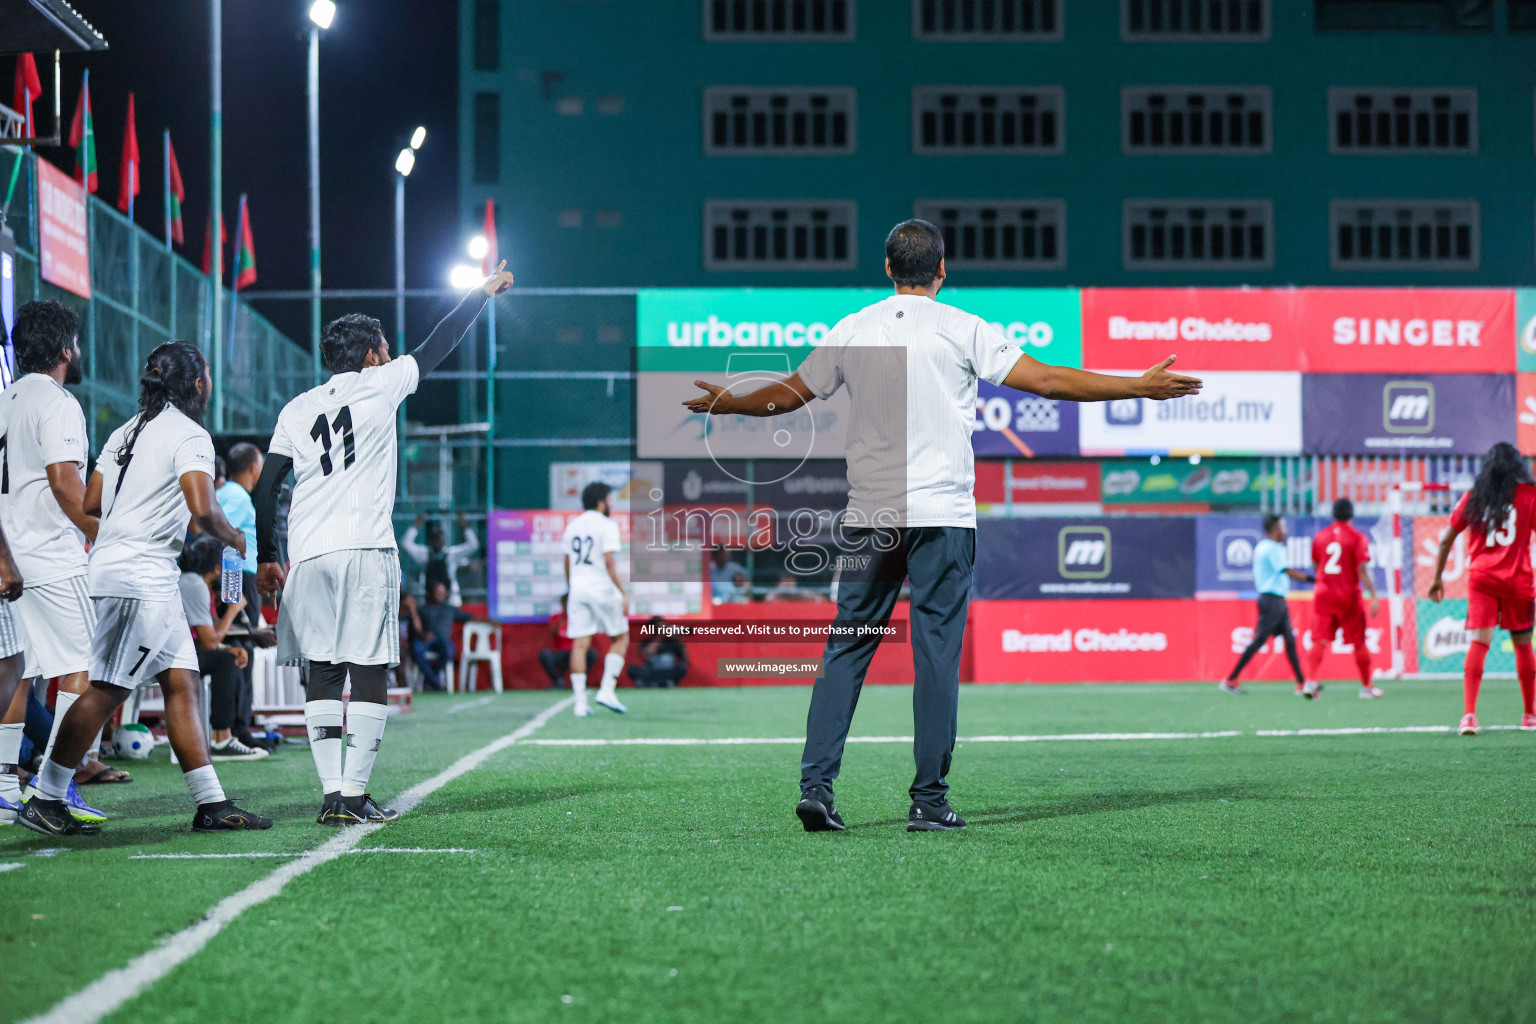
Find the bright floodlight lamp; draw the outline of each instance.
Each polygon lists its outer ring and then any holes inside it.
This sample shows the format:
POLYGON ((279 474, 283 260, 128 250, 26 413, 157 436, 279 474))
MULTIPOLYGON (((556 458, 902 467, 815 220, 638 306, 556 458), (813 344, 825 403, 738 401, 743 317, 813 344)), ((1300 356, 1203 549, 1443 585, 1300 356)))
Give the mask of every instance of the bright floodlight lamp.
POLYGON ((427 132, 424 126, 418 126, 414 131, 411 137, 409 145, 411 150, 419 150, 423 144, 426 137, 427 132))
POLYGON ((467 253, 472 259, 479 260, 484 260, 489 251, 489 244, 486 238, 482 235, 475 235, 467 242, 467 253))
POLYGON ((394 166, 398 173, 403 177, 408 177, 413 169, 415 161, 415 154, 413 150, 409 148, 403 148, 398 155, 394 166))
POLYGON ((314 0, 308 11, 308 16, 312 23, 323 30, 329 29, 333 22, 337 11, 336 3, 332 0, 314 0))
POLYGON ((483 283, 484 278, 479 268, 466 264, 460 264, 453 267, 449 276, 450 285, 457 291, 466 291, 483 283))

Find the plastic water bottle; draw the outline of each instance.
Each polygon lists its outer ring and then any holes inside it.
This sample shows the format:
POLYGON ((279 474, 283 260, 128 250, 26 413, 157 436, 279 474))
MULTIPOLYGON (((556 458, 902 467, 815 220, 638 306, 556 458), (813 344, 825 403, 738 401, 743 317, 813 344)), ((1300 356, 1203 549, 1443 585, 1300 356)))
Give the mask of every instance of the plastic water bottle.
POLYGON ((243 597, 243 558, 237 550, 230 546, 224 546, 222 555, 221 600, 226 604, 237 604, 243 597))

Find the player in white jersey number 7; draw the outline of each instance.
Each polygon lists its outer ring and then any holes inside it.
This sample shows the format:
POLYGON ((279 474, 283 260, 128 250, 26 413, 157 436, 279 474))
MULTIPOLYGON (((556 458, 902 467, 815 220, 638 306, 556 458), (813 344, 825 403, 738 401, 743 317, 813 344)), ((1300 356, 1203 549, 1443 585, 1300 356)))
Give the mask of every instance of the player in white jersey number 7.
POLYGON ((366 789, 385 729, 388 668, 399 663, 398 619, 401 575, 392 518, 397 482, 397 409, 405 399, 459 344, 489 299, 514 283, 504 264, 459 303, 414 351, 393 360, 380 321, 360 314, 345 315, 327 326, 322 339, 322 358, 332 377, 289 402, 280 413, 264 468, 253 494, 257 517, 258 589, 268 597, 283 590, 278 622, 278 660, 285 663, 307 663, 305 721, 324 798, 316 822, 338 826, 393 822, 399 812, 376 805, 366 789), (275 533, 277 489, 290 470, 296 476, 289 519, 289 569, 280 562, 275 533), (344 720, 342 694, 349 676, 352 689, 344 720))

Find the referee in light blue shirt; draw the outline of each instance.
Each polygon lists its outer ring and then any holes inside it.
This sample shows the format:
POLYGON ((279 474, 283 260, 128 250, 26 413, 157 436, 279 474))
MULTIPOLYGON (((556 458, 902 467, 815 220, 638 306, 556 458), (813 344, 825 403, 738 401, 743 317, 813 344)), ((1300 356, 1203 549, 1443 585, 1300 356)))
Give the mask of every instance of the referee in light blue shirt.
POLYGON ((1259 615, 1253 638, 1229 674, 1220 684, 1220 690, 1238 695, 1243 692, 1236 678, 1263 645, 1276 635, 1283 637, 1287 657, 1296 679, 1296 692, 1301 694, 1304 682, 1286 598, 1292 579, 1303 582, 1315 582, 1315 577, 1290 567, 1286 544, 1285 522, 1279 515, 1269 514, 1263 521, 1265 537, 1255 545, 1252 558, 1253 573, 1258 596, 1259 615))

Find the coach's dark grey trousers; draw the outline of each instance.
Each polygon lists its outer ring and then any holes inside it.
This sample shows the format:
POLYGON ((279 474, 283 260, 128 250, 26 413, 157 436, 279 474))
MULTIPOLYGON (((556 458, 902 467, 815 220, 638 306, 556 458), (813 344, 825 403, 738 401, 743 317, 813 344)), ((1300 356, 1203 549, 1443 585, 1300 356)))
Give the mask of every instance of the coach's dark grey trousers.
MULTIPOLYGON (((909 791, 914 802, 933 804, 944 800, 957 728, 958 680, 975 553, 975 529, 955 527, 912 527, 881 531, 890 550, 880 551, 874 543, 877 530, 845 531, 851 541, 867 534, 863 551, 856 542, 841 547, 840 556, 846 559, 870 554, 870 564, 859 570, 843 569, 839 575, 837 623, 888 623, 905 576, 911 578, 911 642, 915 673, 913 698, 915 778, 909 791)), ((802 760, 802 791, 813 786, 829 786, 839 775, 846 738, 869 664, 880 642, 877 638, 845 641, 830 638, 824 652, 824 674, 814 682, 808 718, 806 744, 802 760)))

